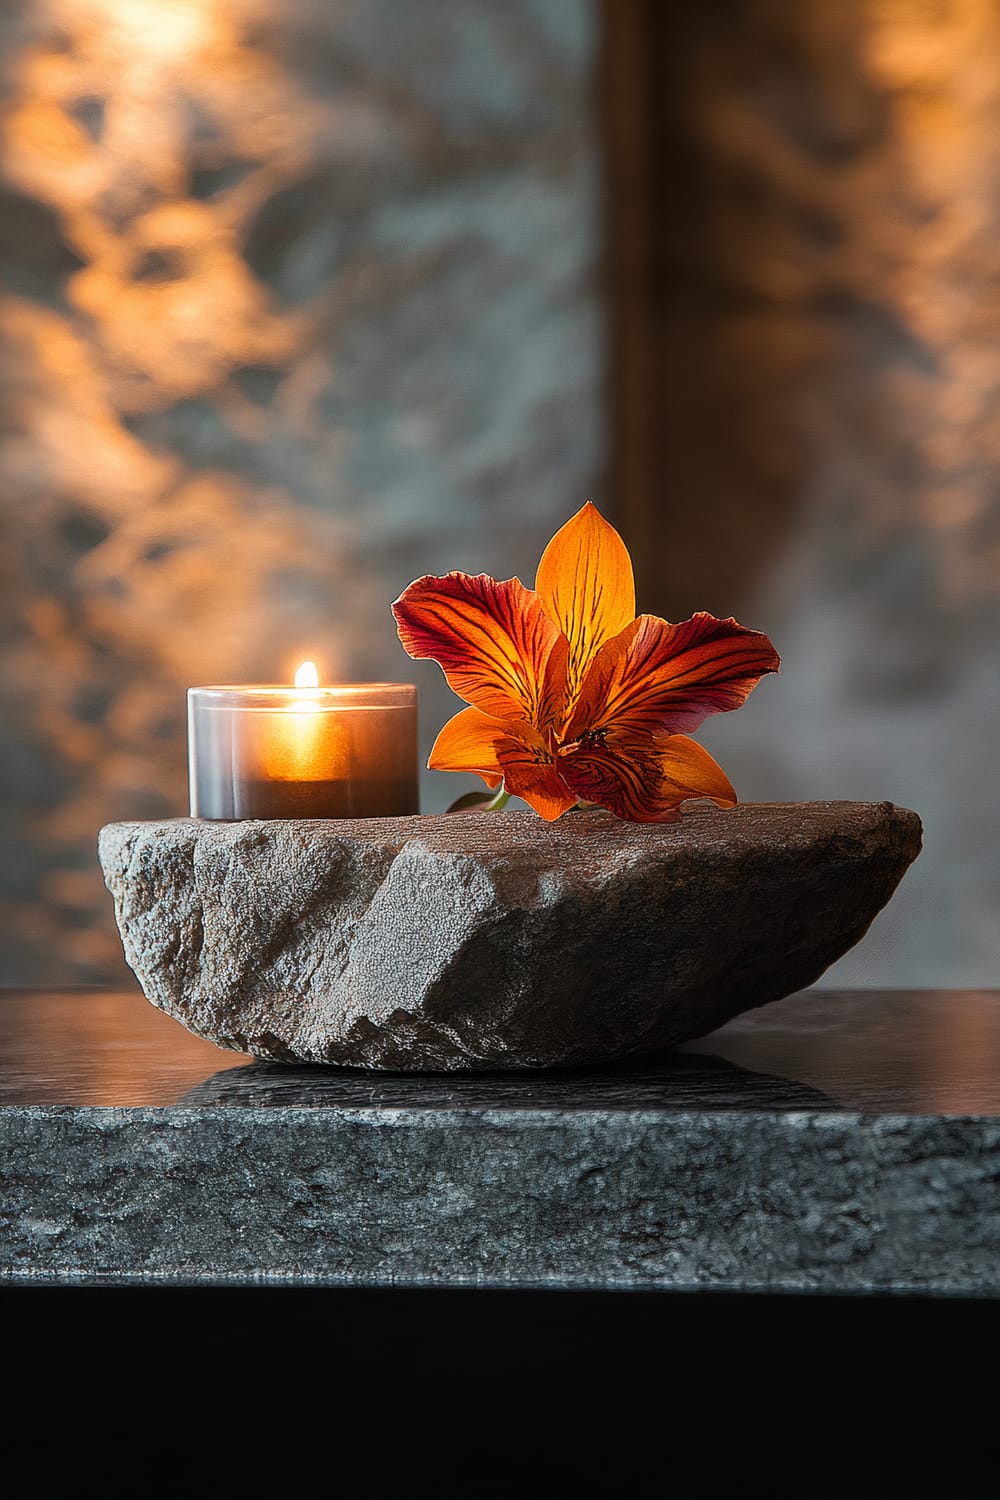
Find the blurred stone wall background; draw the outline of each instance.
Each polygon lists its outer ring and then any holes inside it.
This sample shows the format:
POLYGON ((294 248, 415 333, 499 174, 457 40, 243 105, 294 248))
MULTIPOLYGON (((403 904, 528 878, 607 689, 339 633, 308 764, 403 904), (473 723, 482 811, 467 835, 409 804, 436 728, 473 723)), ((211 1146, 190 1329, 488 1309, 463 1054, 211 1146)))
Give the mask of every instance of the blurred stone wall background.
MULTIPOLYGON (((417 681, 426 746, 453 702, 435 666, 411 663, 396 639, 388 604, 415 575, 452 568, 529 575, 548 534, 601 483, 604 448, 602 323, 595 283, 600 243, 594 61, 598 20, 584 0, 69 0, 12 0, 0 8, 0 628, 3 644, 0 684, 0 982, 42 985, 117 980, 126 974, 94 851, 104 821, 186 812, 185 687, 212 681, 288 680, 298 660, 314 656, 327 679, 417 681)), ((424 806, 438 810, 457 793, 453 780, 428 776, 424 806)))
MULTIPOLYGON (((14 0, 0 8, 0 675, 0 983, 116 982, 125 975, 93 845, 103 821, 174 814, 186 808, 184 689, 193 682, 287 678, 302 656, 316 656, 327 678, 395 677, 419 684, 425 749, 453 703, 434 666, 408 662, 395 639, 387 604, 414 575, 456 567, 530 579, 543 541, 589 495, 618 517, 636 554, 641 607, 676 618, 703 607, 770 631, 785 663, 740 713, 711 720, 702 733, 745 799, 892 798, 924 816, 927 847, 867 939, 826 976, 825 983, 992 986, 1000 982, 1000 820, 991 786, 1000 726, 1000 233, 1000 14, 990 1, 788 0, 504 0, 14 0), (621 17, 641 22, 603 120, 597 83, 621 17), (607 360, 631 319, 632 359, 607 360), (640 224, 619 210, 628 193, 641 205, 640 224), (603 282, 605 239, 617 270, 603 282)), ((433 812, 474 782, 426 775, 423 806, 433 812)))
POLYGON ((807 0, 712 0, 675 8, 649 1, 643 52, 652 59, 644 201, 652 204, 646 305, 650 441, 641 451, 661 543, 645 546, 647 585, 675 618, 701 606, 769 631, 784 659, 782 676, 764 682, 742 711, 710 721, 700 733, 746 799, 886 798, 918 810, 925 823, 925 849, 864 942, 824 976, 824 984, 1000 986, 1000 812, 994 790, 1000 725, 1000 9, 989 0, 807 0))

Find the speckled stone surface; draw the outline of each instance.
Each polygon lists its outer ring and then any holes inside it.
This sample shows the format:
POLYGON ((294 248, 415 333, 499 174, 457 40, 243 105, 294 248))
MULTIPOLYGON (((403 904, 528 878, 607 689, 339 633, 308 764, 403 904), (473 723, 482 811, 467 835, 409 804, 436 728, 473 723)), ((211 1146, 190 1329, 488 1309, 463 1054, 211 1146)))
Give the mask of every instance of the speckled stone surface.
POLYGON ((627 823, 601 810, 574 812, 549 825, 529 811, 347 820, 208 822, 188 818, 108 825, 100 832, 100 855, 129 963, 152 1004, 217 1045, 274 1060, 428 1072, 581 1066, 648 1054, 716 1028, 741 1011, 767 1004, 813 982, 864 934, 921 848, 918 815, 889 803, 812 802, 741 805, 727 812, 695 805, 672 825, 627 823))
POLYGON ((226 1057, 132 996, 0 996, 0 1280, 10 1284, 175 1284, 648 1288, 994 1296, 1000 1288, 1000 992, 829 993, 794 996, 659 1060, 593 1073, 430 1078, 293 1068, 226 1057))
POLYGON ((784 1117, 616 1112, 428 1111, 414 1112, 251 1110, 186 1113, 92 1111, 87 1116, 20 1111, 4 1121, 4 1152, 22 1165, 4 1191, 4 1275, 141 1281, 192 1281, 748 1289, 994 1292, 998 1276, 1000 1123, 878 1120, 793 1112, 784 1117))

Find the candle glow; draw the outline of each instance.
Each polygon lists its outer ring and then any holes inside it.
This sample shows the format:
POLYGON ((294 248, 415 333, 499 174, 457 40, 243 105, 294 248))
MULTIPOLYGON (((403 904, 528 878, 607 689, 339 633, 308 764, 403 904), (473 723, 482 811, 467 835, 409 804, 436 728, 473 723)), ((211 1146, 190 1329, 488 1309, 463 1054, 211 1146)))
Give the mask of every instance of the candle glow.
POLYGON ((294 782, 329 781, 344 758, 343 736, 338 736, 330 725, 325 728, 319 718, 320 700, 311 693, 319 690, 319 674, 315 662, 308 660, 301 662, 294 675, 294 692, 289 694, 287 706, 290 712, 277 712, 261 725, 261 760, 265 779, 294 782))

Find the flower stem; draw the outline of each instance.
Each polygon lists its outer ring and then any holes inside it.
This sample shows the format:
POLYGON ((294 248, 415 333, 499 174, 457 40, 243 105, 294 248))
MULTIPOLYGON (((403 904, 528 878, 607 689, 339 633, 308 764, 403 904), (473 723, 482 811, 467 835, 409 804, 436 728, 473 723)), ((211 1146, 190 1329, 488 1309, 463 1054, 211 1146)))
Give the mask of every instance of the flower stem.
POLYGON ((502 810, 506 805, 510 799, 510 793, 506 791, 504 784, 502 783, 493 799, 486 806, 484 811, 490 812, 502 810))

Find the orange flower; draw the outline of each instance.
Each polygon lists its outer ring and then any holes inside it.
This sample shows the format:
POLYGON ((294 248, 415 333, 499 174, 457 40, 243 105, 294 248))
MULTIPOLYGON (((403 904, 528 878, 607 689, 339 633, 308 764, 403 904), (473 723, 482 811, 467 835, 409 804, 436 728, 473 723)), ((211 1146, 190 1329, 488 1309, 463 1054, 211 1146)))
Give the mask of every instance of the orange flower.
POLYGON ((581 801, 597 804, 636 822, 674 822, 685 799, 707 797, 726 808, 738 800, 725 774, 708 753, 681 731, 694 730, 711 714, 740 707, 763 674, 779 670, 779 659, 766 635, 702 612, 677 625, 651 615, 636 616, 632 564, 622 538, 589 501, 550 541, 539 564, 534 592, 515 578, 503 581, 456 572, 415 580, 392 606, 400 638, 410 657, 436 659, 454 691, 470 705, 445 724, 428 759, 432 769, 478 773, 489 786, 520 797, 550 822, 581 801))

